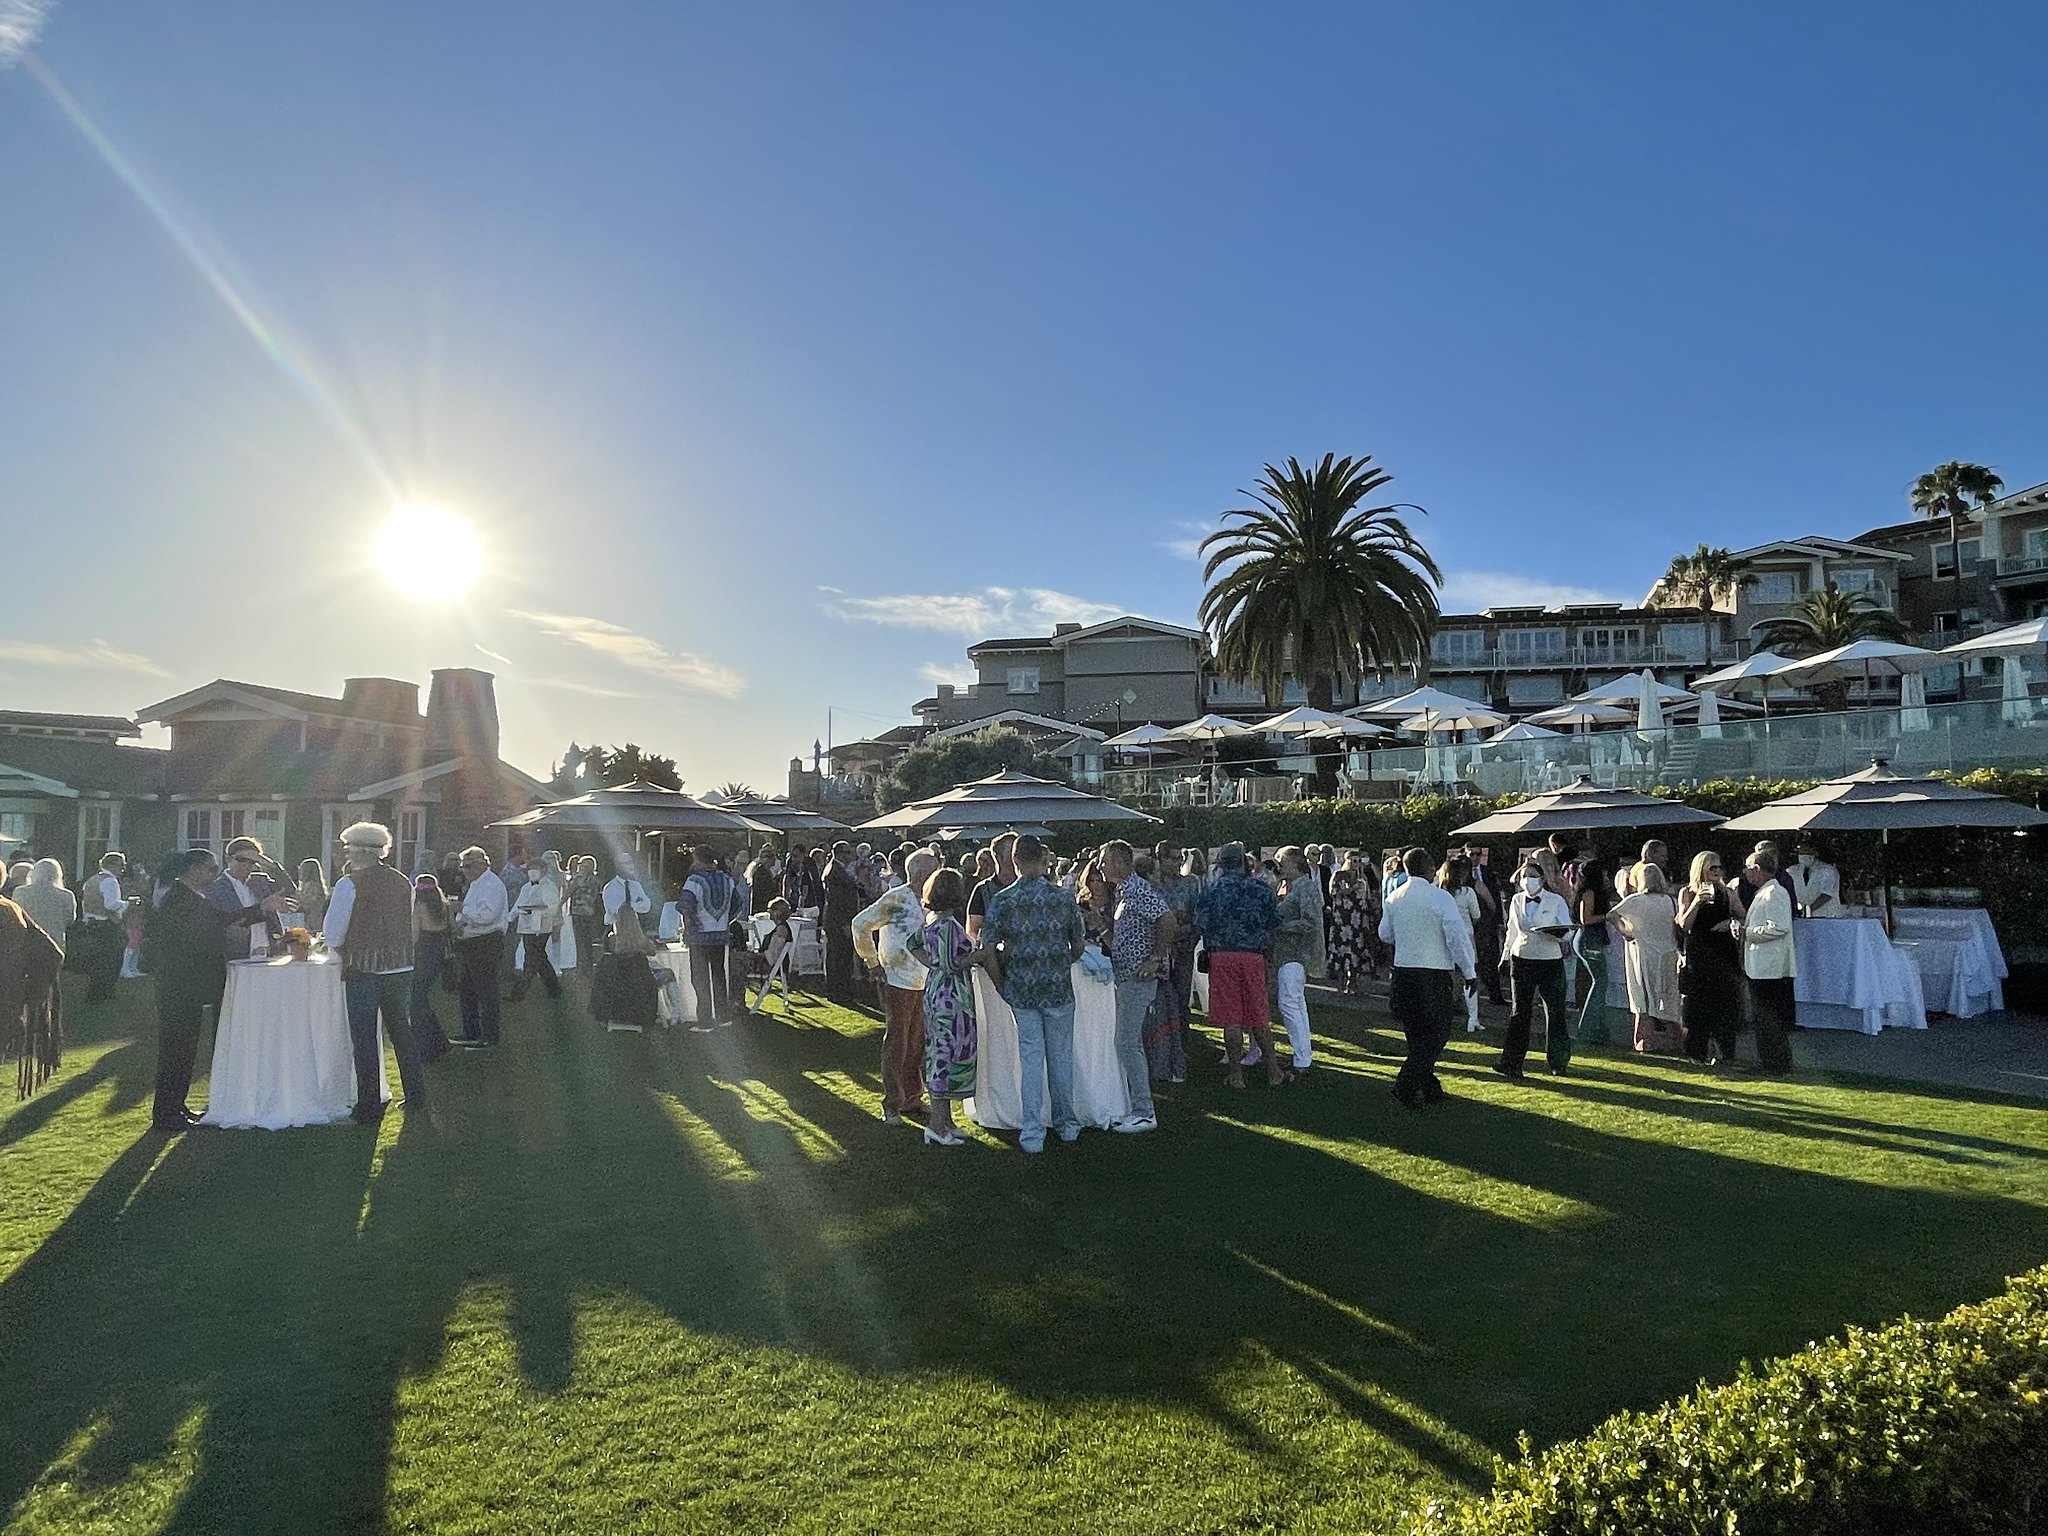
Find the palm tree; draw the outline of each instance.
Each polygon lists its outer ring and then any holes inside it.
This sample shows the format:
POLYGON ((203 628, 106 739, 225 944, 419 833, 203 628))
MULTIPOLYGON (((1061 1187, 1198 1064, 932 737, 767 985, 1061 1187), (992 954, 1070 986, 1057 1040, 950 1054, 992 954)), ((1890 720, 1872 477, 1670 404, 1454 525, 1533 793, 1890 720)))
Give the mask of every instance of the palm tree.
POLYGON ((1725 548, 1713 548, 1702 542, 1693 553, 1674 557, 1658 586, 1659 606, 1676 607, 1696 606, 1704 616, 1711 615, 1720 600, 1732 601, 1742 589, 1754 584, 1757 579, 1748 561, 1738 558, 1725 548))
POLYGON ((1960 582, 1959 544, 1961 520, 1970 509, 1984 507, 1997 500, 2003 490, 2003 480, 1986 466, 1950 460, 1917 477, 1908 492, 1915 512, 1928 519, 1945 518, 1949 520, 1950 576, 1960 582))
MULTIPOLYGON (((1756 628, 1758 648, 1794 657, 1811 656, 1866 638, 1906 643, 1910 637, 1906 626, 1892 610, 1880 606, 1865 593, 1844 593, 1831 586, 1802 596, 1786 615, 1765 621, 1756 628)), ((1838 712, 1847 708, 1847 683, 1840 680, 1815 684, 1815 696, 1825 710, 1838 712)))
MULTIPOLYGON (((1227 527, 1203 540, 1205 593, 1198 614, 1213 638, 1219 670, 1257 683, 1276 705, 1290 675, 1302 684, 1312 707, 1331 709, 1339 680, 1356 680, 1368 669, 1420 665, 1438 614, 1442 572, 1397 512, 1424 510, 1411 504, 1363 505, 1393 478, 1367 456, 1338 458, 1328 453, 1312 470, 1290 457, 1284 469, 1268 464, 1257 487, 1244 492, 1256 505, 1224 511, 1227 527)), ((1332 793, 1338 753, 1335 747, 1318 755, 1318 787, 1332 793)))
POLYGON ((726 802, 750 800, 761 798, 750 786, 740 781, 729 781, 718 787, 715 793, 720 800, 726 802))

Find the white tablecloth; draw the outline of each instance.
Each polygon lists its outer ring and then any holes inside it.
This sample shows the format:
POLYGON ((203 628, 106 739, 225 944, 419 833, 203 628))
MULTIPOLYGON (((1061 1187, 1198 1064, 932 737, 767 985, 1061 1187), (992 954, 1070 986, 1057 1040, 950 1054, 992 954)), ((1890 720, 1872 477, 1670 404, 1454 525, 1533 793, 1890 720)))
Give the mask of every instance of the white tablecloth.
MULTIPOLYGON (((279 960, 230 963, 212 1062, 206 1123, 223 1127, 277 1129, 330 1123, 348 1116, 357 1098, 340 963, 322 960, 299 962, 279 960)), ((380 1040, 380 1097, 390 1098, 380 1040)))
POLYGON ((2009 971, 1988 913, 1982 908, 1894 908, 1893 936, 1913 959, 1931 1009, 1960 1018, 2004 1009, 2002 983, 2009 971))
POLYGON ((1879 919, 1837 918, 1833 919, 1794 919, 1797 1020, 1804 1027, 1858 1030, 1876 1035, 1884 1028, 1926 1029, 1925 1004, 1920 975, 1906 952, 1891 944, 1879 919))
POLYGON ((668 1022, 689 1024, 697 1022, 698 1012, 696 996, 690 977, 689 949, 686 945, 676 944, 658 949, 652 957, 656 964, 669 972, 669 980, 663 990, 667 995, 663 1005, 664 1009, 673 1008, 676 1016, 668 1022))
MULTIPOLYGON (((1113 984, 1092 979, 1078 964, 1072 970, 1075 1003, 1073 1097, 1075 1114, 1084 1126, 1105 1127, 1126 1115, 1129 1109, 1122 1069, 1115 1052, 1115 1000, 1113 984)), ((991 1129, 1020 1130, 1024 1091, 1015 1017, 984 971, 976 968, 974 982, 978 1021, 977 1092, 966 1103, 966 1113, 977 1124, 991 1129)), ((1039 1097, 1041 1123, 1050 1127, 1050 1094, 1042 1078, 1028 1088, 1039 1097)))

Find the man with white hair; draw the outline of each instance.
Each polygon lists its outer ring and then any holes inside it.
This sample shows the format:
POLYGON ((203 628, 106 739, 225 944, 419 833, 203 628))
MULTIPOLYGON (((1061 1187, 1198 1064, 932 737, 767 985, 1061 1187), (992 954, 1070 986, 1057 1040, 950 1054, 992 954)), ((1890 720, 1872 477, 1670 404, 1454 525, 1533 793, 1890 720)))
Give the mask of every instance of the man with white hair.
POLYGON ((923 994, 927 968, 908 951, 908 940, 929 921, 919 894, 940 865, 937 857, 922 849, 907 856, 904 884, 887 890, 853 919, 850 926, 856 956, 884 982, 885 1026, 882 1049, 883 1123, 898 1125, 904 1116, 924 1113, 923 1053, 924 1049, 923 994))
POLYGON ((351 1118, 363 1125, 378 1124, 384 1113, 379 1016, 398 1060, 409 1125, 425 1123, 427 1101, 423 1059, 409 1019, 413 962, 412 883, 384 860, 392 845, 391 833, 380 825, 361 821, 340 833, 346 867, 330 895, 324 932, 327 949, 341 958, 357 1093, 351 1118))
POLYGON ((451 921, 457 964, 462 1030, 454 1042, 481 1048, 496 1047, 500 1038, 500 974, 510 903, 505 884, 491 868, 488 853, 474 845, 461 854, 461 869, 467 882, 460 906, 455 909, 451 921))

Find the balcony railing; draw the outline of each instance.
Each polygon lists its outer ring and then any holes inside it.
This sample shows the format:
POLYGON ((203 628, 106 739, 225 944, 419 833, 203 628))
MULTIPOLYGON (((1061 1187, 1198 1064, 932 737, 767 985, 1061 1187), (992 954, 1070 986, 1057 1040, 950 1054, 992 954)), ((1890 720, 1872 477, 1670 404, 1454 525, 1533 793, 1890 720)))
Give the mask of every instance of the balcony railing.
POLYGON ((2001 578, 2016 576, 2039 576, 2048 575, 2048 555, 2035 554, 2009 557, 2001 556, 1996 562, 1996 575, 2001 578))
POLYGON ((1569 645, 1539 649, 1511 649, 1492 646, 1476 652, 1453 653, 1432 648, 1431 665, 1438 672, 1497 671, 1560 669, 1638 671, 1646 667, 1703 666, 1740 660, 1746 652, 1731 640, 1708 646, 1668 646, 1647 644, 1627 647, 1569 645))

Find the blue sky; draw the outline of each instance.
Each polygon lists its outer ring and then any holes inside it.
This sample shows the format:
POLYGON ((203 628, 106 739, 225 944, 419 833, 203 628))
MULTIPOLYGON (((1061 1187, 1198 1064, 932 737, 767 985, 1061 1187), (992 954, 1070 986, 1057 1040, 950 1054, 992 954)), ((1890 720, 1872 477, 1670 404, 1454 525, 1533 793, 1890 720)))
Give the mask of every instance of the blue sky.
POLYGON ((1188 623, 1200 585, 1184 549, 1273 457, 1373 453, 1450 574, 1447 607, 1578 592, 1636 599, 1677 550, 1901 519, 1911 476, 1949 456, 1991 463, 2015 486, 2048 479, 2040 362, 2048 336, 2048 131, 2034 78, 2048 19, 2039 5, 1000 5, 364 3, 322 7, 195 0, 0 0, 0 52, 35 33, 34 60, 0 70, 1 707, 129 711, 220 674, 334 692, 342 676, 478 664, 498 671, 509 757, 538 771, 569 737, 636 740, 677 757, 691 788, 738 776, 769 789, 834 716, 840 740, 899 719, 977 636, 1128 610, 1188 623), (466 602, 419 605, 388 591, 368 567, 369 538, 398 494, 454 506, 484 531, 490 573, 466 602), (53 82, 103 137, 101 148, 57 102, 53 82))

